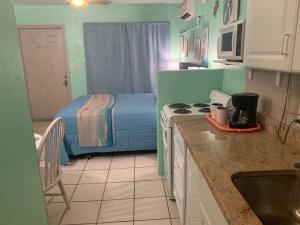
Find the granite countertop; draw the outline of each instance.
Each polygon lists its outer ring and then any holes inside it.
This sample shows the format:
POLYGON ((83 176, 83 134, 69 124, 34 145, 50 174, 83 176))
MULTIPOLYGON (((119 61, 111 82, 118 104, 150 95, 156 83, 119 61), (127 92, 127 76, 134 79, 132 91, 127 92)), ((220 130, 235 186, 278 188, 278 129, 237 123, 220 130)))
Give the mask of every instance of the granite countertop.
POLYGON ((294 169, 294 162, 300 162, 300 150, 287 145, 283 145, 273 136, 265 131, 261 131, 253 133, 226 133, 216 129, 202 116, 176 116, 174 121, 187 145, 187 146, 199 168, 204 176, 213 194, 229 225, 263 225, 251 209, 234 185, 231 180, 232 175, 241 172, 249 172, 262 174, 261 170, 268 174, 293 173, 300 174, 300 170, 294 169))

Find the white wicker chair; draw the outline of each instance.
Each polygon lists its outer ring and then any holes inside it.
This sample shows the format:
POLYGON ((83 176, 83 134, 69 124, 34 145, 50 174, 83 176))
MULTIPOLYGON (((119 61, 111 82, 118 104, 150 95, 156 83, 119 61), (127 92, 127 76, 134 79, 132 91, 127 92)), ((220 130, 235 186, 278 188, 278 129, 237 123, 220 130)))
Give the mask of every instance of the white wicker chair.
POLYGON ((65 121, 61 118, 57 118, 50 124, 45 133, 41 141, 40 145, 38 149, 38 153, 43 190, 45 196, 53 196, 62 195, 68 209, 70 208, 70 204, 65 190, 63 184, 61 180, 62 173, 60 165, 60 149, 63 142, 64 135, 65 131, 65 121), (57 184, 61 192, 62 193, 48 193, 51 189, 55 187, 57 184))

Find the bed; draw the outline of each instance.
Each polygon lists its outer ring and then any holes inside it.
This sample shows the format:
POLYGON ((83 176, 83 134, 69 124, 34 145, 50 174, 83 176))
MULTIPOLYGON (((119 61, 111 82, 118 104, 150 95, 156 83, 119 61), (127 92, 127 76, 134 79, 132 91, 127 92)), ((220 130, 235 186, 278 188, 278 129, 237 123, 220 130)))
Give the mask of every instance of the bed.
POLYGON ((66 125, 64 144, 62 151, 61 163, 66 165, 69 161, 69 156, 73 156, 85 154, 96 153, 118 152, 131 151, 155 150, 157 145, 156 138, 156 96, 153 94, 118 94, 116 96, 115 103, 113 107, 114 127, 114 143, 112 146, 92 147, 80 147, 78 138, 77 119, 77 112, 92 96, 81 96, 57 113, 55 117, 60 117, 64 118, 66 125))

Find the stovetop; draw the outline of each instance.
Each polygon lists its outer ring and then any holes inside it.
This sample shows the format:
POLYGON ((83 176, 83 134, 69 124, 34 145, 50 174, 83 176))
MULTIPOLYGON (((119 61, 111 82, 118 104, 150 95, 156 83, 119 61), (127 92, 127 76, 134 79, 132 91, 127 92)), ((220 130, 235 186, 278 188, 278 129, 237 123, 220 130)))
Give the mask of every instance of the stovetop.
POLYGON ((163 110, 165 112, 174 115, 185 115, 189 114, 196 115, 200 115, 210 113, 210 104, 206 103, 195 103, 191 104, 181 103, 176 103, 174 104, 166 105, 163 110))
POLYGON ((185 109, 176 109, 172 112, 175 114, 190 114, 193 112, 191 110, 185 109))
POLYGON ((206 103, 197 103, 193 104, 193 107, 202 108, 209 108, 210 106, 210 104, 206 103))
MULTIPOLYGON (((173 104, 165 105, 162 110, 161 113, 162 117, 162 121, 166 126, 171 127, 173 122, 172 121, 174 116, 195 115, 202 115, 204 116, 210 113, 210 103, 203 102, 199 102, 189 103, 176 102, 173 104)), ((216 90, 212 90, 210 94, 209 99, 211 103, 222 103, 223 105, 227 107, 231 105, 231 96, 228 95, 222 92, 216 90)))
POLYGON ((171 104, 170 103, 169 108, 174 109, 190 109, 192 106, 188 104, 182 103, 173 103, 175 104, 171 104))

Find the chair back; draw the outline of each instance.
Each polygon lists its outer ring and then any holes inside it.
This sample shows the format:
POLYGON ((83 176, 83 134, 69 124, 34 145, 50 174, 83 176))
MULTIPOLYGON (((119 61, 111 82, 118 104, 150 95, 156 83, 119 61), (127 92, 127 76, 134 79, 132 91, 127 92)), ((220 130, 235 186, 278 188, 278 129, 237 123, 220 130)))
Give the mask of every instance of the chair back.
POLYGON ((64 136, 65 132, 65 121, 61 118, 57 118, 50 124, 45 133, 41 141, 38 151, 39 162, 43 189, 45 191, 49 190, 57 184, 61 177, 60 162, 60 151, 64 136))

